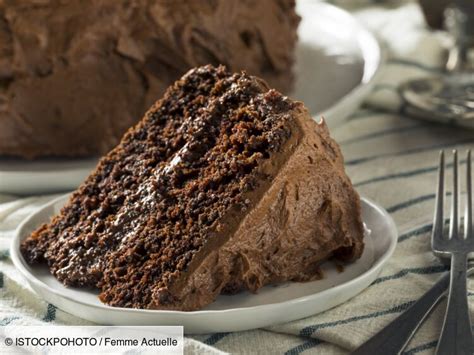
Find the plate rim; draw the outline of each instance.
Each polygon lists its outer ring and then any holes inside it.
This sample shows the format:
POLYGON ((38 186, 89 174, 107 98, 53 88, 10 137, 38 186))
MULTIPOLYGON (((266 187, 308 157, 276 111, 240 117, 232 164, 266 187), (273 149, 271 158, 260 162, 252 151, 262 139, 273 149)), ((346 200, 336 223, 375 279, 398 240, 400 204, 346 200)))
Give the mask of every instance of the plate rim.
MULTIPOLYGON (((123 312, 135 315, 158 315, 163 314, 167 315, 184 316, 192 318, 203 316, 224 315, 242 311, 249 311, 256 310, 261 311, 270 310, 276 307, 284 307, 306 302, 311 300, 316 294, 323 298, 327 293, 334 292, 334 289, 349 287, 362 281, 373 273, 379 273, 383 265, 388 261, 395 251, 398 239, 399 232, 393 219, 385 209, 373 201, 365 197, 361 197, 361 203, 365 203, 384 217, 393 233, 390 233, 390 243, 388 247, 380 257, 374 261, 371 267, 356 277, 347 281, 319 292, 314 293, 284 301, 246 307, 212 310, 183 311, 173 310, 154 310, 130 308, 118 307, 111 307, 104 304, 91 304, 64 294, 60 291, 53 288, 43 282, 34 276, 26 267, 26 262, 20 252, 20 243, 26 236, 22 237, 23 231, 26 227, 35 217, 46 209, 50 208, 60 201, 69 199, 71 193, 60 196, 45 204, 36 211, 28 216, 17 228, 10 244, 10 254, 13 264, 34 290, 33 285, 55 296, 83 306, 105 311, 118 312, 123 312)), ((43 300, 45 298, 40 295, 43 300)))
MULTIPOLYGON (((313 117, 331 117, 347 103, 358 98, 365 98, 378 80, 388 59, 388 52, 386 47, 381 39, 348 11, 338 6, 328 3, 319 1, 315 2, 310 0, 298 0, 304 6, 312 6, 321 7, 338 14, 338 16, 345 18, 345 22, 351 22, 357 30, 355 37, 364 62, 362 76, 358 84, 347 93, 341 97, 337 102, 326 109, 312 114, 313 117), (369 48, 376 49, 377 58, 376 63, 371 64, 375 67, 370 75, 367 75, 369 64, 368 58, 372 58, 369 52, 369 48)), ((333 125, 336 127, 341 124, 341 119, 333 125)))
MULTIPOLYGON (((30 167, 28 171, 27 169, 21 170, 0 170, 0 176, 5 176, 9 178, 17 176, 18 173, 25 174, 50 175, 60 173, 70 173, 81 172, 85 169, 82 165, 90 165, 97 166, 101 156, 97 155, 96 156, 80 157, 73 158, 61 157, 54 158, 56 157, 34 159, 30 161, 25 159, 19 158, 14 158, 8 157, 7 160, 13 160, 16 162, 22 161, 20 162, 27 164, 30 162, 37 164, 41 164, 41 161, 51 160, 49 163, 57 165, 57 168, 43 171, 38 171, 34 170, 30 167), (61 165, 65 165, 69 163, 69 167, 61 169, 61 165), (53 161, 56 159, 61 161, 53 161)), ((6 158, 0 156, 0 160, 6 158)))

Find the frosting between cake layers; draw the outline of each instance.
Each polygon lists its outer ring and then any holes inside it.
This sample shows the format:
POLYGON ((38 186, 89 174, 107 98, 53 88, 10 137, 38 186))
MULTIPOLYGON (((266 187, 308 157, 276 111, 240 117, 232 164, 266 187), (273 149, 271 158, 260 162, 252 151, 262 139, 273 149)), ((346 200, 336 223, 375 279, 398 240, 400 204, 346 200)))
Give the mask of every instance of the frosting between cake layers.
MULTIPOLYGON (((207 246, 206 256, 189 267, 187 280, 175 286, 164 298, 175 301, 168 304, 160 302, 161 293, 155 295, 156 303, 149 308, 167 309, 196 310, 214 301, 220 293, 235 293, 245 289, 255 292, 264 285, 286 281, 310 281, 323 277, 319 269, 320 263, 332 256, 345 261, 350 261, 360 257, 364 247, 359 197, 351 187, 350 182, 344 172, 342 157, 339 149, 330 137, 324 121, 318 124, 309 119, 309 115, 301 105, 297 128, 293 129, 292 137, 282 155, 265 163, 260 170, 271 178, 258 189, 266 190, 259 201, 250 201, 249 205, 253 206, 240 224, 230 212, 219 235, 211 240, 218 242, 207 246)), ((258 190, 253 196, 259 195, 258 190)))

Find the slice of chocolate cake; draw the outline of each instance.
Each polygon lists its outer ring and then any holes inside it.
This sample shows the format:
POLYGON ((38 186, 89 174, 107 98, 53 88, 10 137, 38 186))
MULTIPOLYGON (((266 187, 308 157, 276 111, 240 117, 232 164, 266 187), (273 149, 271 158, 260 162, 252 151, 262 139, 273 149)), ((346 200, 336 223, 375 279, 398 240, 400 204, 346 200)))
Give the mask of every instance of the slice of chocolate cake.
POLYGON ((100 288, 102 301, 112 306, 159 309, 196 310, 212 302, 220 293, 234 293, 245 289, 255 292, 265 284, 286 281, 307 281, 320 278, 319 264, 331 256, 348 262, 361 256, 363 248, 363 233, 359 198, 344 171, 342 156, 336 143, 330 138, 325 124, 314 122, 302 104, 291 100, 268 87, 262 80, 245 74, 230 74, 222 67, 207 66, 192 70, 167 90, 165 96, 154 105, 137 126, 129 130, 119 145, 101 160, 97 168, 74 194, 58 216, 41 227, 22 243, 22 253, 29 263, 47 263, 55 277, 68 286, 100 288))

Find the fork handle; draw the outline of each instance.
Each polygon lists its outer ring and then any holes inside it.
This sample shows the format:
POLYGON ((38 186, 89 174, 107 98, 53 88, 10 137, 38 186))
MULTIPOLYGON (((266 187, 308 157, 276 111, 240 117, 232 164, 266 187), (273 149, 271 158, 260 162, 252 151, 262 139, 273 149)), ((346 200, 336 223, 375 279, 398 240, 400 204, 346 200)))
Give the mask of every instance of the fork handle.
POLYGON ((461 355, 461 354, 472 355, 474 350, 473 343, 467 296, 467 253, 453 253, 451 257, 451 269, 450 273, 451 277, 450 281, 448 301, 444 322, 437 348, 436 353, 442 355, 446 354, 461 355))
POLYGON ((428 291, 405 312, 400 315, 393 321, 354 351, 350 355, 382 354, 387 355, 393 355, 401 353, 418 328, 443 296, 449 285, 449 273, 445 273, 436 283, 432 288, 428 291))

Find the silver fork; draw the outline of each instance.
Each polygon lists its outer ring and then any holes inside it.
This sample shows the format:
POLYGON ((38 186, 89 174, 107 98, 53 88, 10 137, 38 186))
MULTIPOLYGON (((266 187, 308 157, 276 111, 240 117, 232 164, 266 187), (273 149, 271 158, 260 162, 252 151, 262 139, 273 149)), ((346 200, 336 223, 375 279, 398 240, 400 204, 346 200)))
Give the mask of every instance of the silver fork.
POLYGON ((464 236, 460 233, 459 199, 458 164, 457 150, 453 150, 453 180, 452 201, 450 218, 449 237, 443 236, 444 218, 443 210, 444 202, 444 151, 440 152, 439 176, 433 229, 431 242, 433 251, 439 257, 450 257, 451 261, 450 281, 448 303, 444 321, 436 352, 438 354, 465 354, 472 355, 474 351, 467 297, 467 255, 474 250, 474 238, 472 234, 472 195, 471 172, 471 151, 467 152, 466 179, 466 204, 464 222, 464 236))

